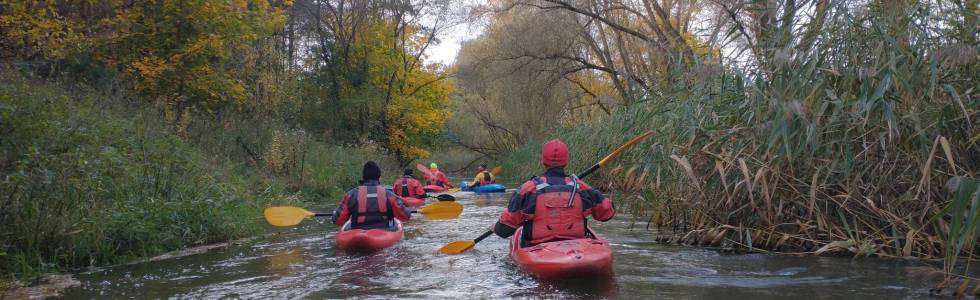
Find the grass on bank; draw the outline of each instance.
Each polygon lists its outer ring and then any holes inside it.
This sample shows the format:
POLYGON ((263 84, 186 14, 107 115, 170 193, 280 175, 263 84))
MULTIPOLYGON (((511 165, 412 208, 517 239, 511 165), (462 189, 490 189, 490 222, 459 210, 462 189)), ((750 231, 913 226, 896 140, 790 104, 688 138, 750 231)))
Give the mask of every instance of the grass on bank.
POLYGON ((113 264, 196 245, 218 242, 256 234, 264 230, 260 212, 268 205, 306 203, 301 205, 329 207, 360 177, 360 164, 375 156, 372 151, 325 144, 303 137, 301 143, 284 135, 275 122, 261 122, 229 117, 216 121, 201 116, 177 126, 160 116, 158 110, 86 88, 18 79, 4 79, 0 84, 0 223, 0 279, 29 279, 46 272, 55 272, 80 267, 113 264))

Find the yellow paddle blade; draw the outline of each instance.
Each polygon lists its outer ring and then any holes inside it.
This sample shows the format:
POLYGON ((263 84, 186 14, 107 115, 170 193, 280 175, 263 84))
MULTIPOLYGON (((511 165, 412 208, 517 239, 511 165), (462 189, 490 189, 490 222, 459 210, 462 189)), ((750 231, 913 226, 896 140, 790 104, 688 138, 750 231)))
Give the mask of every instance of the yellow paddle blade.
POLYGON ((303 219, 311 217, 315 215, 314 213, 304 209, 296 207, 270 207, 265 209, 264 215, 268 223, 274 226, 279 226, 283 227, 288 226, 293 226, 301 222, 303 219))
POLYGON ((476 241, 472 240, 463 240, 459 241, 455 241, 448 244, 444 246, 439 249, 440 252, 446 254, 459 254, 464 252, 474 247, 476 241))
POLYGON ((598 164, 601 167, 606 165, 610 161, 618 156, 632 146, 637 143, 650 136, 655 132, 649 131, 641 135, 635 137, 626 143, 622 145, 602 159, 598 164))
POLYGON ((490 173, 494 176, 496 176, 503 171, 503 167, 499 165, 492 169, 490 173))
POLYGON ((461 189, 459 188, 452 188, 446 191, 449 193, 456 193, 461 191, 461 189))
POLYGON ((439 202, 435 202, 417 210, 418 213, 429 219, 435 219, 439 220, 448 219, 455 219, 460 215, 463 209, 463 205, 453 201, 441 201, 439 202))

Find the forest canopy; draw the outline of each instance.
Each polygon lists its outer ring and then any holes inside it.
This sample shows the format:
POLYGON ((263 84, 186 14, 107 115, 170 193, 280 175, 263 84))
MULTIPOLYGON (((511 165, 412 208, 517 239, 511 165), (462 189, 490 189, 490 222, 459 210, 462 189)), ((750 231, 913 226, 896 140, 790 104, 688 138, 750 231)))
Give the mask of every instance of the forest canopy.
POLYGON ((191 1, 163 0, 136 1, 124 0, 85 0, 81 1, 5 0, 0 1, 0 46, 4 59, 14 60, 43 76, 69 75, 93 84, 122 84, 142 101, 150 102, 169 115, 175 124, 192 122, 180 119, 200 114, 213 116, 227 110, 251 114, 280 116, 320 139, 359 145, 370 140, 381 149, 406 161, 430 155, 427 149, 450 116, 446 103, 454 90, 448 66, 426 63, 426 49, 439 42, 436 34, 451 24, 448 15, 459 7, 452 1, 197 0, 191 1), (431 24, 430 19, 447 21, 431 24))

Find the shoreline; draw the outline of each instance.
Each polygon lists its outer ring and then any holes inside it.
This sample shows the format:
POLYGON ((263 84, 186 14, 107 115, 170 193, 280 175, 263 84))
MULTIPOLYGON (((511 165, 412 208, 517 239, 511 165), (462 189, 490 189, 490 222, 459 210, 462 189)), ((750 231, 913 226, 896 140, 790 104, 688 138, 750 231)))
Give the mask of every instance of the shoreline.
POLYGON ((138 259, 120 264, 78 269, 68 272, 50 273, 41 275, 28 284, 18 280, 4 281, 0 279, 0 300, 13 299, 30 299, 54 297, 62 296, 61 292, 67 289, 81 286, 81 282, 73 276, 77 274, 107 268, 151 262, 164 261, 199 254, 203 254, 216 249, 237 246, 262 238, 271 236, 278 233, 266 233, 258 235, 221 242, 194 246, 161 254, 147 258, 138 259))

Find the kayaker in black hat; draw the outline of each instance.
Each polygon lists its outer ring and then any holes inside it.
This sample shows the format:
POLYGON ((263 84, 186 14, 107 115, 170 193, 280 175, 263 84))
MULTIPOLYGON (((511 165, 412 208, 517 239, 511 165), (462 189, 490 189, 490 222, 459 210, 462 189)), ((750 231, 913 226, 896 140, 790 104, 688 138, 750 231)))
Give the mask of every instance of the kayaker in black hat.
POLYGON ((401 197, 421 198, 424 196, 425 192, 420 181, 416 179, 412 176, 414 172, 411 168, 406 168, 404 171, 404 175, 395 180, 392 186, 392 189, 395 194, 401 197))
POLYGON ((380 183, 381 171, 378 165, 372 161, 367 161, 363 167, 361 184, 347 193, 334 212, 332 221, 336 224, 343 226, 349 219, 353 228, 390 228, 394 226, 394 219, 405 221, 410 220, 410 213, 401 199, 391 191, 387 190, 380 183))

